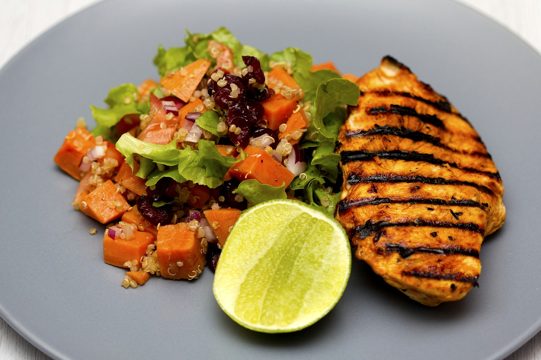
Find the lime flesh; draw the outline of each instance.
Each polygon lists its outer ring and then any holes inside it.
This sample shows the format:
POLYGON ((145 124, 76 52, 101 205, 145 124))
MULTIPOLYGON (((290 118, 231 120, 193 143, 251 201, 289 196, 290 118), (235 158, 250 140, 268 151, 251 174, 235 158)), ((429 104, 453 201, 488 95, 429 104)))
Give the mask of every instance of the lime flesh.
POLYGON ((216 271, 213 288, 215 298, 224 312, 240 325, 255 331, 272 333, 297 331, 314 323, 326 315, 337 303, 345 290, 351 269, 351 253, 348 237, 338 222, 325 214, 300 202, 291 200, 275 200, 260 204, 245 211, 234 226, 223 249, 216 271))

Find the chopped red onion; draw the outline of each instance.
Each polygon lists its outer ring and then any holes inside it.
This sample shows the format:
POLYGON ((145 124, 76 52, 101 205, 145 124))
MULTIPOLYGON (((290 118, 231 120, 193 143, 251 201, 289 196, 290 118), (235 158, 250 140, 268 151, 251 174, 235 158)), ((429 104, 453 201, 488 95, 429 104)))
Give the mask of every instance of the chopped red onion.
POLYGON ((82 173, 86 173, 86 172, 90 171, 92 162, 90 161, 82 161, 79 167, 79 169, 82 173))
POLYGON ((205 234, 205 239, 206 237, 207 241, 212 243, 217 241, 217 239, 212 228, 206 219, 207 218, 202 218, 200 222, 200 226, 203 230, 205 234))
POLYGON ((286 167, 292 174, 296 176, 300 174, 306 170, 307 166, 306 162, 300 161, 300 158, 301 152, 296 150, 295 149, 291 152, 286 161, 286 167))
POLYGON ((200 221, 201 219, 201 214, 199 211, 195 210, 189 210, 188 216, 186 221, 189 222, 193 220, 200 221))
POLYGON ((105 156, 107 147, 105 146, 107 145, 97 145, 90 150, 88 151, 87 156, 91 162, 102 158, 105 156))
POLYGON ((114 227, 110 227, 107 231, 107 235, 114 240, 116 237, 117 232, 121 229, 119 229, 114 227))
POLYGON ((201 112, 190 112, 186 115, 185 119, 187 120, 194 121, 201 116, 201 112))
POLYGON ((183 122, 183 124, 182 128, 188 131, 189 132, 194 124, 194 121, 187 119, 185 119, 187 120, 183 122))
POLYGON ((165 113, 171 113, 175 116, 177 116, 179 112, 180 108, 184 107, 184 102, 183 102, 178 98, 174 96, 167 96, 160 99, 162 104, 163 109, 167 112, 165 113))
POLYGON ((202 129, 196 124, 193 124, 193 125, 190 130, 185 139, 186 143, 187 142, 197 143, 201 137, 203 132, 202 133, 202 129))

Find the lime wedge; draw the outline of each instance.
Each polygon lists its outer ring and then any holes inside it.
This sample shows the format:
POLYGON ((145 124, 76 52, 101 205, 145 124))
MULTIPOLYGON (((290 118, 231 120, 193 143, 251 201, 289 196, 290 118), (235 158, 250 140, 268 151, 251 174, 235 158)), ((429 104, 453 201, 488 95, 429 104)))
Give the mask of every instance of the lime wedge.
POLYGON ((274 200, 259 204, 245 211, 234 226, 223 249, 215 274, 213 289, 214 295, 221 309, 237 323, 249 329, 261 332, 273 333, 297 331, 311 325, 326 315, 336 304, 345 290, 351 269, 351 254, 349 240, 341 225, 333 218, 301 202, 290 200, 274 200))

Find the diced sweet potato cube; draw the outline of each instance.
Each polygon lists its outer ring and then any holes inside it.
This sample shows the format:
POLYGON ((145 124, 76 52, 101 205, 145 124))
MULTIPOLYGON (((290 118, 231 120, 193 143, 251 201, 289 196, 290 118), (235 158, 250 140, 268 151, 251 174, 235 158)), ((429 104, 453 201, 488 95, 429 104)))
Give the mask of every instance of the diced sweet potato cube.
POLYGON ((234 164, 228 171, 228 175, 241 181, 247 179, 253 179, 257 180, 263 184, 274 186, 289 186, 294 177, 294 175, 284 166, 277 161, 269 154, 265 151, 259 148, 250 145, 246 147, 245 151, 248 155, 245 159, 234 164))
POLYGON ((116 161, 118 165, 117 164, 116 169, 123 162, 124 158, 122 154, 118 151, 113 143, 106 141, 103 142, 106 144, 106 150, 104 158, 103 157, 102 161, 108 160, 107 159, 116 161))
POLYGON ((299 85, 291 75, 286 71, 284 67, 280 66, 276 66, 268 73, 267 78, 267 83, 270 88, 274 90, 277 94, 281 94, 285 96, 289 99, 297 100, 301 99, 303 95, 301 87, 299 85))
POLYGON ((150 278, 150 274, 144 271, 129 271, 125 274, 133 280, 140 286, 144 285, 150 278))
POLYGON ((161 79, 161 83, 162 87, 170 91, 174 95, 183 101, 188 102, 193 93, 197 88, 209 68, 211 64, 209 60, 203 59, 199 59, 182 68, 167 75, 161 79))
POLYGON ((286 123, 286 127, 285 131, 279 133, 279 138, 281 139, 287 137, 289 142, 293 144, 297 143, 302 135, 303 132, 307 129, 308 125, 308 120, 303 110, 301 109, 290 116, 286 123))
POLYGON ((91 173, 87 173, 81 180, 78 187, 77 191, 72 204, 75 209, 80 209, 80 205, 84 198, 88 194, 95 189, 95 185, 91 183, 90 178, 91 180, 92 175, 91 173))
POLYGON ((223 247, 229 234, 231 229, 238 219, 242 211, 232 208, 220 208, 222 209, 208 210, 204 211, 204 215, 212 228, 216 236, 221 247, 223 247))
POLYGON ((155 237, 157 234, 157 230, 155 226, 142 216, 137 207, 138 206, 134 206, 122 215, 121 221, 132 224, 136 225, 138 229, 153 234, 155 237))
POLYGON ((264 112, 264 117, 267 122, 267 127, 273 130, 278 130, 279 126, 287 121, 297 106, 297 101, 293 99, 288 99, 283 96, 279 94, 275 94, 263 102, 262 104, 264 112))
POLYGON ((94 190, 83 197, 80 206, 80 210, 87 215, 104 224, 108 223, 122 216, 130 207, 130 206, 121 194, 117 192, 117 186, 110 180, 107 181, 99 185, 94 190))
MULTIPOLYGON (((125 162, 123 162, 117 174, 114 179, 117 183, 121 185, 127 189, 140 196, 146 194, 146 189, 145 180, 136 176, 133 172, 130 166, 125 162)), ((137 169, 138 165, 134 168, 137 169)))
POLYGON ((137 260, 140 264, 141 259, 145 254, 148 246, 154 242, 155 238, 152 234, 145 232, 135 231, 133 235, 130 239, 121 239, 120 237, 112 238, 108 235, 108 231, 106 229, 103 240, 103 250, 104 262, 111 265, 119 267, 128 267, 123 264, 129 261, 137 260))
POLYGON ((60 148, 54 158, 55 163, 64 171, 74 178, 79 180, 83 177, 79 168, 82 160, 86 154, 95 144, 95 139, 91 133, 84 128, 77 128, 74 130, 69 132, 60 148))
POLYGON ((174 225, 161 226, 158 231, 156 246, 156 250, 158 261, 160 268, 160 275, 165 278, 178 280, 181 279, 193 280, 199 276, 203 270, 205 265, 205 256, 200 239, 197 238, 195 231, 191 230, 187 223, 179 223, 174 225))

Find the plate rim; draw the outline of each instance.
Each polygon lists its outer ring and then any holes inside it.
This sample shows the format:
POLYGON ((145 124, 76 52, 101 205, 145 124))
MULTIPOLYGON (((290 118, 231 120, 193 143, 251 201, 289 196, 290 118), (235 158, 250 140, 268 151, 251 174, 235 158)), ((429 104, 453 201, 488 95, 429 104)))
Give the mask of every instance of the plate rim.
MULTIPOLYGON (((0 79, 18 60, 39 43, 64 26, 68 23, 74 21, 87 12, 118 0, 98 0, 93 3, 87 5, 68 15, 57 21, 39 33, 29 40, 20 48, 8 58, 0 68, 0 79)), ((29 330, 25 325, 21 323, 7 311, 1 301, 0 296, 0 318, 5 321, 8 326, 29 343, 47 356, 54 359, 67 360, 72 360, 59 349, 43 340, 42 337, 29 330)), ((483 13, 479 10, 470 5, 457 0, 440 0, 448 3, 452 3, 459 6, 480 18, 487 20, 514 37, 515 41, 525 48, 541 61, 541 50, 538 50, 525 39, 508 26, 497 19, 483 13)), ((494 352, 491 358, 498 359, 502 359, 512 354, 518 350, 537 335, 541 333, 541 317, 528 328, 523 331, 499 350, 494 352)), ((339 0, 348 2, 353 0, 339 0)))

